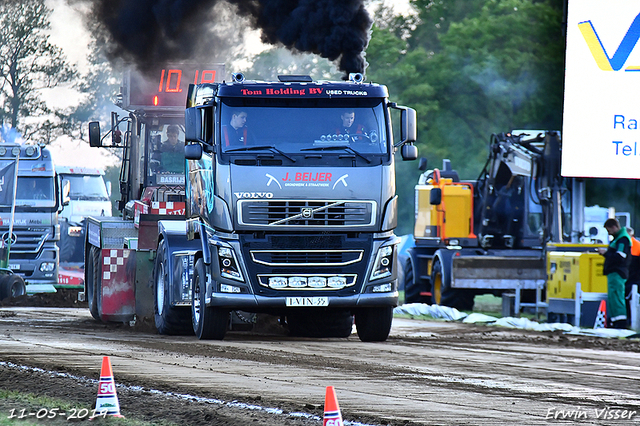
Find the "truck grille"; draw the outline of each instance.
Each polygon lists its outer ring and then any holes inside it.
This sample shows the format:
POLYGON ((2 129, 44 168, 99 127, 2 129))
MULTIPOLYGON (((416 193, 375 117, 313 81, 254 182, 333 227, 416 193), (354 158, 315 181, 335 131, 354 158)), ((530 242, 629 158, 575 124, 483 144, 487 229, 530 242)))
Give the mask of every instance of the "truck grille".
POLYGON ((283 226, 290 227, 298 226, 302 227, 315 226, 327 227, 360 226, 372 226, 375 222, 376 206, 374 201, 345 201, 309 200, 305 201, 295 200, 238 200, 239 223, 243 225, 283 226))
POLYGON ((252 250, 251 254, 253 261, 257 263, 269 266, 343 266, 355 263, 361 261, 363 257, 363 250, 303 250, 252 250))
MULTIPOLYGON (((35 259, 42 248, 45 242, 50 236, 50 230, 45 228, 40 228, 18 229, 14 228, 13 233, 15 241, 11 245, 11 257, 14 259, 35 259)), ((2 227, 0 230, 1 238, 6 242, 8 241, 9 233, 9 227, 2 227)))

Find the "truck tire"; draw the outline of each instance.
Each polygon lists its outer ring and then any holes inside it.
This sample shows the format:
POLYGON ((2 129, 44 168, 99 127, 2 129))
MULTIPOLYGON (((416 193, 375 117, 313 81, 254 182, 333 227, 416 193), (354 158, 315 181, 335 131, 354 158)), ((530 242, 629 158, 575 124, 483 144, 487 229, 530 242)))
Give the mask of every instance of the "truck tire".
POLYGON ((189 312, 188 308, 171 306, 169 294, 169 271, 166 246, 165 240, 160 240, 154 265, 153 276, 155 300, 154 303, 154 317, 156 328, 160 334, 171 335, 185 335, 192 334, 192 330, 189 312))
POLYGON ((192 284, 192 305, 191 314, 193 329, 198 339, 205 340, 222 340, 224 337, 229 326, 230 314, 229 310, 216 307, 207 307, 204 301, 206 290, 206 284, 207 280, 204 262, 201 258, 196 261, 192 284))
POLYGON ((410 256, 405 261, 403 269, 404 271, 404 287, 405 291, 404 296, 404 303, 419 303, 432 304, 432 298, 428 296, 422 296, 420 293, 427 290, 424 282, 415 282, 414 272, 410 256))
POLYGON ((364 342, 377 342, 384 341, 388 338, 391 328, 393 317, 393 306, 385 306, 381 307, 362 308, 355 312, 355 322, 359 339, 364 342))
POLYGON ((26 287, 23 278, 18 275, 14 274, 8 274, 3 276, 0 280, 0 300, 8 298, 15 298, 26 294, 26 287))
POLYGON ((354 321, 353 316, 349 310, 343 309, 301 309, 289 312, 286 317, 290 335, 301 337, 327 338, 332 337, 345 338, 351 336, 354 321))
POLYGON ((60 240, 58 244, 59 248, 60 258, 60 262, 71 262, 73 261, 75 245, 76 245, 74 238, 68 235, 68 231, 69 225, 66 220, 61 223, 60 228, 60 240))
POLYGON ((445 258, 435 257, 433 265, 431 277, 432 289, 432 297, 433 303, 443 306, 447 306, 461 310, 465 310, 469 311, 473 309, 474 299, 474 294, 469 290, 457 289, 451 288, 451 257, 445 258))
POLYGON ((101 286, 101 250, 94 246, 90 246, 88 257, 86 264, 87 269, 86 274, 87 279, 86 288, 86 298, 90 312, 93 318, 100 322, 101 320, 98 307, 98 293, 102 294, 99 290, 101 286))

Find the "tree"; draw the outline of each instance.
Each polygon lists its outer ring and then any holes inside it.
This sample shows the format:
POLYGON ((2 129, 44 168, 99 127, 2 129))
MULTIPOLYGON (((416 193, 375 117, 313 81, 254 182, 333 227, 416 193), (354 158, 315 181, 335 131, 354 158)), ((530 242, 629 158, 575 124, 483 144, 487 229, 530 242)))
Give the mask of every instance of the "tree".
MULTIPOLYGON (((388 85, 392 100, 415 108, 418 114, 418 144, 420 155, 429 158, 430 168, 439 167, 443 158, 448 158, 463 179, 475 179, 486 161, 488 142, 491 134, 514 129, 561 129, 562 117, 564 42, 562 31, 562 3, 558 0, 453 0, 449 1, 411 0, 417 14, 407 17, 392 16, 384 7, 377 11, 372 36, 366 53, 369 64, 367 75, 371 80, 388 85)), ((411 232, 407 224, 413 224, 413 187, 418 176, 415 163, 399 163, 397 167, 400 225, 399 233, 411 232)))
POLYGON ((62 125, 63 132, 71 138, 84 140, 88 121, 100 120, 102 126, 110 125, 110 113, 115 110, 121 114, 124 112, 115 106, 115 102, 120 90, 120 86, 122 82, 122 64, 117 60, 110 61, 107 56, 104 40, 94 32, 94 38, 89 46, 88 67, 87 71, 80 75, 73 87, 82 94, 79 104, 57 113, 62 125))
POLYGON ((0 4, 0 98, 2 105, 0 112, 0 121, 20 131, 24 139, 29 140, 42 139, 46 142, 50 142, 59 124, 51 110, 42 99, 42 89, 54 87, 61 83, 69 81, 75 74, 74 69, 68 65, 61 49, 51 44, 46 31, 50 28, 49 20, 50 11, 46 6, 44 0, 3 0, 0 4), (39 120, 26 120, 37 116, 39 120))

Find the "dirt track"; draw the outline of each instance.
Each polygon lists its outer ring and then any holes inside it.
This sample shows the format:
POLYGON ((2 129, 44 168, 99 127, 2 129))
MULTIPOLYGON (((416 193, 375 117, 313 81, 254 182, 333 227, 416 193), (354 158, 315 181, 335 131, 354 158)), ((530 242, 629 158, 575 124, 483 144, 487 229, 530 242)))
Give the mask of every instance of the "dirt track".
POLYGON ((55 393, 86 407, 94 403, 98 385, 80 378, 98 379, 102 356, 110 355, 117 384, 133 386, 117 389, 122 412, 129 417, 187 425, 209 424, 232 425, 321 425, 325 386, 335 386, 344 420, 371 425, 476 425, 573 423, 578 416, 580 424, 628 424, 630 420, 604 420, 595 416, 610 407, 602 416, 615 415, 614 409, 636 411, 630 422, 640 422, 640 342, 636 340, 607 340, 599 338, 503 329, 454 323, 395 320, 390 339, 384 343, 361 343, 355 334, 347 339, 317 339, 291 338, 281 333, 230 332, 224 341, 199 341, 192 336, 169 337, 116 325, 94 323, 86 309, 6 307, 0 309, 0 362, 0 389, 25 388, 36 394, 55 393), (210 399, 203 402, 156 393, 152 389, 210 399), (20 369, 18 365, 71 374, 72 378, 20 369), (560 410, 573 410, 573 416, 561 422, 560 410), (253 409, 233 404, 232 400, 254 405, 253 409), (284 412, 272 414, 274 408, 284 412))

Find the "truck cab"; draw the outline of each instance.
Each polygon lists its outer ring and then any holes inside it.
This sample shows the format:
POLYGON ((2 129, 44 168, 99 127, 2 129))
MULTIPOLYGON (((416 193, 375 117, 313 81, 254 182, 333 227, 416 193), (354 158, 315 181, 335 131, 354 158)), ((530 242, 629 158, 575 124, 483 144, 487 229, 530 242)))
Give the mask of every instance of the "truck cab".
POLYGON ((58 214, 64 205, 63 188, 60 180, 56 173, 51 155, 47 148, 38 145, 0 144, 0 184, 2 188, 0 198, 0 236, 3 246, 9 249, 8 268, 25 280, 27 293, 54 292, 58 281, 59 252, 56 244, 60 237, 58 214))
POLYGON ((354 75, 348 82, 318 82, 304 76, 283 76, 276 82, 245 81, 242 75, 236 75, 230 83, 191 86, 186 115, 186 156, 188 163, 186 190, 186 209, 188 236, 201 242, 203 248, 194 254, 195 267, 192 291, 192 320, 195 333, 200 338, 223 338, 225 328, 219 325, 231 310, 262 312, 285 317, 290 330, 298 334, 339 336, 350 335, 353 318, 362 341, 386 340, 390 329, 393 307, 397 305, 396 247, 399 240, 393 232, 397 222, 394 159, 396 148, 401 146, 403 159, 415 159, 415 111, 389 103, 386 86, 362 82, 362 75, 354 75), (402 141, 393 144, 390 111, 393 107, 402 110, 402 141))

